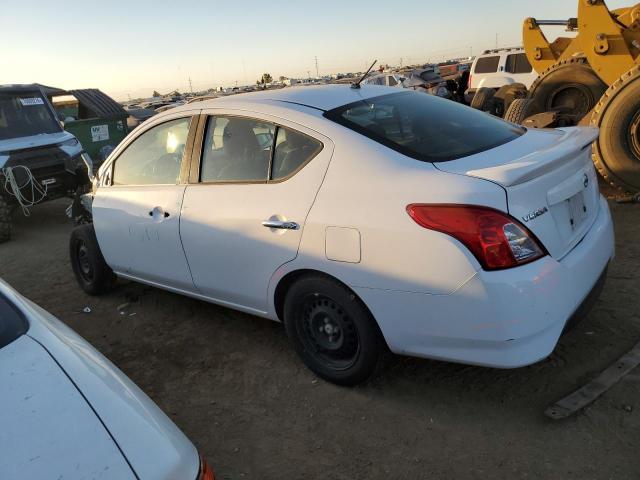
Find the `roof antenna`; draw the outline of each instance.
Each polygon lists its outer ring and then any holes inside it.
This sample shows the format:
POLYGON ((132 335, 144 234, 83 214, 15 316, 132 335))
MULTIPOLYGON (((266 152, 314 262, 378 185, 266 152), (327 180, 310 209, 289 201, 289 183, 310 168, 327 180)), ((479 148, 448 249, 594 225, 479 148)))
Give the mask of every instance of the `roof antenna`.
POLYGON ((371 71, 374 66, 377 62, 375 59, 369 68, 363 76, 356 82, 351 84, 351 88, 356 89, 361 89, 360 84, 367 76, 371 71))

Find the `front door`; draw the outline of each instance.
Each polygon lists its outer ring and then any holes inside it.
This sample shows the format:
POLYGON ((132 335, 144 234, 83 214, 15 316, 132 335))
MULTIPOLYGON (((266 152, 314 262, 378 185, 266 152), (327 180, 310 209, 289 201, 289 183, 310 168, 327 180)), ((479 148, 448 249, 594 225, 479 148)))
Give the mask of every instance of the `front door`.
POLYGON ((259 312, 267 312, 267 291, 270 279, 278 267, 296 257, 305 221, 328 166, 333 147, 329 140, 300 126, 287 126, 266 120, 226 115, 216 115, 208 118, 203 140, 199 168, 186 188, 181 219, 181 236, 196 287, 204 295, 222 303, 259 312))
POLYGON ((114 160, 112 169, 108 169, 108 185, 99 187, 93 203, 94 225, 101 250, 107 263, 118 273, 174 288, 193 291, 193 283, 180 238, 179 229, 181 207, 186 186, 181 180, 181 169, 191 121, 191 116, 173 119, 151 127, 135 138, 114 160))

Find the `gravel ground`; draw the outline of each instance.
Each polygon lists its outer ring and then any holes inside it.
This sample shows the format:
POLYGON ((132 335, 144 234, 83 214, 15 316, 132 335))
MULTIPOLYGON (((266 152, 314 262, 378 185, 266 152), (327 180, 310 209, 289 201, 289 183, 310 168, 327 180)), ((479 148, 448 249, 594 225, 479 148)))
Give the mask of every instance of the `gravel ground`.
POLYGON ((209 459, 221 479, 461 479, 465 478, 640 479, 640 369, 635 370, 587 409, 564 422, 553 422, 542 415, 545 408, 592 378, 640 340, 640 205, 611 203, 617 231, 617 257, 610 268, 605 290, 588 319, 563 338, 551 358, 530 367, 506 371, 390 356, 380 373, 367 384, 354 389, 340 388, 316 379, 294 356, 280 324, 141 285, 122 282, 113 293, 96 299, 83 294, 75 283, 68 260, 67 243, 71 226, 64 215, 65 200, 37 206, 29 219, 16 214, 14 240, 0 246, 0 277, 71 326, 116 364, 158 403, 209 459), (91 314, 80 313, 85 306, 91 307, 91 314))

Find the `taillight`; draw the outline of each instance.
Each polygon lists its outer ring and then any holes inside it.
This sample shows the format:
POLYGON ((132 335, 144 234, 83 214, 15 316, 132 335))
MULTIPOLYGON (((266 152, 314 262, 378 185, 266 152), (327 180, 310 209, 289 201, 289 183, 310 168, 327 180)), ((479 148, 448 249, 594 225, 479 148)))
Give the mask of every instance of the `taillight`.
POLYGON ((469 75, 468 80, 467 90, 468 89, 470 89, 472 85, 472 75, 469 75))
POLYGON ((509 268, 528 263, 546 255, 546 251, 528 229, 508 215, 492 208, 478 206, 447 204, 412 204, 407 207, 407 211, 413 220, 422 227, 444 233, 455 238, 465 245, 473 254, 485 270, 493 270, 509 268))
POLYGON ((197 480, 215 480, 215 476, 213 471, 206 461, 202 455, 200 457, 200 470, 198 475, 197 480))

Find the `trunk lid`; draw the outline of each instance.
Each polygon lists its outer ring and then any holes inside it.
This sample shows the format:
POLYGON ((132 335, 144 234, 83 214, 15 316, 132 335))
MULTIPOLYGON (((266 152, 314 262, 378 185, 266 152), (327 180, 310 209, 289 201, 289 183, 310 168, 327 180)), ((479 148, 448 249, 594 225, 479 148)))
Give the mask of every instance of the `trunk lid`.
POLYGON ((560 260, 583 238, 597 217, 599 205, 599 193, 597 176, 591 160, 591 143, 597 138, 598 129, 578 127, 553 130, 530 130, 518 139, 483 153, 448 162, 435 163, 436 167, 443 171, 475 177, 491 181, 500 185, 506 190, 509 213, 521 222, 540 240, 551 256, 560 260))

